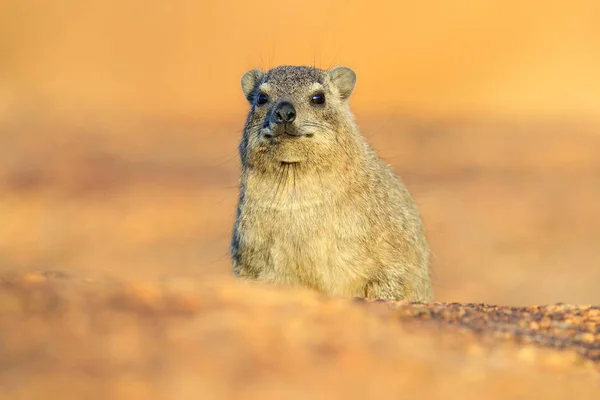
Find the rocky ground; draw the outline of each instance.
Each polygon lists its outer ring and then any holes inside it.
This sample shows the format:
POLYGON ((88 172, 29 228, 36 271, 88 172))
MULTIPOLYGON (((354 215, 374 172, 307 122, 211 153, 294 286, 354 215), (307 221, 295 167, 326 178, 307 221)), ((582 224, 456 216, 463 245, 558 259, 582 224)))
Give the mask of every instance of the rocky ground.
POLYGON ((600 390, 600 307, 559 305, 518 308, 486 305, 450 303, 420 304, 372 302, 356 299, 327 298, 308 291, 284 289, 237 282, 232 279, 197 280, 181 279, 130 281, 88 279, 56 272, 2 274, 0 281, 0 399, 219 399, 223 398, 266 399, 363 399, 368 398, 485 399, 596 399, 600 390))

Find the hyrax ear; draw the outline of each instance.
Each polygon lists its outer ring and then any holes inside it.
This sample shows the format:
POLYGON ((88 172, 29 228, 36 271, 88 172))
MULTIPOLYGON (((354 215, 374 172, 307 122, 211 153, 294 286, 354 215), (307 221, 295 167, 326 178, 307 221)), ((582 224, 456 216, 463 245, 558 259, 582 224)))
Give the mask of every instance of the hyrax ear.
POLYGON ((252 101, 252 93, 256 87, 256 86, 263 76, 263 72, 259 69, 254 69, 249 71, 244 74, 241 80, 241 84, 244 95, 248 101, 252 101))
POLYGON ((356 74, 351 68, 343 66, 339 66, 331 69, 328 73, 331 80, 338 89, 339 92, 342 99, 346 99, 349 98, 353 91, 356 83, 356 74))

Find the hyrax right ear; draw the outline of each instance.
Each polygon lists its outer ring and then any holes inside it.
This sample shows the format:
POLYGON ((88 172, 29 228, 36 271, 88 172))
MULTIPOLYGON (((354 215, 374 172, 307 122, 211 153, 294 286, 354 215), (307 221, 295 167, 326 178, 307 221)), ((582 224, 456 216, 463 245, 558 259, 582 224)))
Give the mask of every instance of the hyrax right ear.
POLYGON ((345 100, 345 99, 349 98, 353 91, 356 83, 356 74, 351 68, 343 66, 339 66, 331 69, 328 73, 331 80, 338 89, 340 94, 341 98, 345 100))
POLYGON ((254 69, 249 71, 244 74, 241 80, 241 84, 244 95, 248 101, 252 101, 252 94, 258 83, 263 76, 263 72, 259 69, 254 69))

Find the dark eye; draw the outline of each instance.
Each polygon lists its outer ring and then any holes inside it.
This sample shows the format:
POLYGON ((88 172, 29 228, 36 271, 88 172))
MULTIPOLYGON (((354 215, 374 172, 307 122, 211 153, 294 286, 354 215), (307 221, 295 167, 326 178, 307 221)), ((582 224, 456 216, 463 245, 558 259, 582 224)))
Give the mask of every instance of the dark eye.
POLYGON ((269 100, 267 95, 263 93, 260 93, 257 95, 256 102, 259 105, 263 105, 267 103, 268 101, 269 100))
POLYGON ((323 104, 325 101, 325 95, 322 93, 318 93, 314 95, 313 95, 311 99, 311 102, 314 104, 323 104))

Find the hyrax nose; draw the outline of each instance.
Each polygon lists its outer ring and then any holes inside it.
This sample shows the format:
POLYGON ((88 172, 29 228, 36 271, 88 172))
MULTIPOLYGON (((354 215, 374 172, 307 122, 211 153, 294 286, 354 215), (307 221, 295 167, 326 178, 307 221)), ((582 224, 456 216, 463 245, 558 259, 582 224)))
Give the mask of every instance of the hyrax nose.
POLYGON ((296 112, 294 107, 291 103, 285 102, 281 102, 283 103, 278 104, 275 109, 273 115, 273 121, 277 124, 286 123, 290 123, 294 121, 296 117, 296 112))

